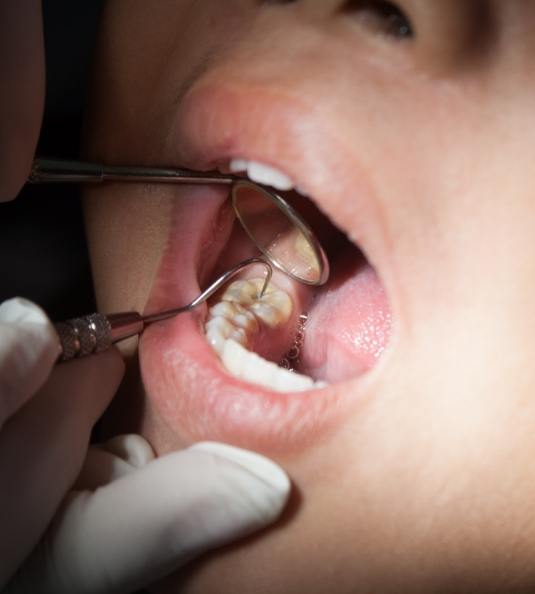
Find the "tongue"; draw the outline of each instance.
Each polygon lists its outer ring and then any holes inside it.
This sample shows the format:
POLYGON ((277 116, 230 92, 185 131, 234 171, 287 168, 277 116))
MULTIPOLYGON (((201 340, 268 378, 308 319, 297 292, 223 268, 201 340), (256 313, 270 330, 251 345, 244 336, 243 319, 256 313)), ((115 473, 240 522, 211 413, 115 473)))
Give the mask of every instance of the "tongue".
POLYGON ((337 260, 337 269, 332 276, 327 288, 316 298, 308 313, 304 344, 301 352, 299 372, 304 373, 315 379, 332 383, 345 380, 359 375, 373 367, 387 344, 390 332, 391 322, 390 311, 384 290, 373 268, 365 262, 354 263, 355 254, 352 250, 337 260))

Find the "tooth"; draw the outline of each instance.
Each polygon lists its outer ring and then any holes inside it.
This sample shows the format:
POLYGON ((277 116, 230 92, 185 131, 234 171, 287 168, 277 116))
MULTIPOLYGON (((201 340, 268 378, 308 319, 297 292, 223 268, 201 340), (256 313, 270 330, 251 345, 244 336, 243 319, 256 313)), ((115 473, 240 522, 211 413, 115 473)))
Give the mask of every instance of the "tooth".
POLYGON ((233 331, 228 338, 238 343, 243 347, 246 348, 246 347, 248 343, 248 338, 247 334, 245 330, 241 328, 237 328, 233 330, 233 331))
POLYGON ((258 319, 259 319, 266 325, 271 328, 275 328, 279 326, 288 319, 289 315, 285 315, 286 312, 270 304, 263 302, 256 302, 251 305, 250 309, 258 319))
POLYGON ((222 301, 236 302, 244 306, 247 306, 251 304, 258 298, 260 291, 256 284, 250 281, 235 281, 226 288, 222 296, 222 301))
POLYGON ((230 319, 235 315, 237 308, 235 307, 239 304, 228 301, 221 301, 216 304, 210 308, 209 313, 214 317, 218 316, 230 319))
POLYGON ((210 319, 205 325, 205 333, 209 343, 217 353, 221 355, 226 339, 230 337, 236 329, 227 319, 219 316, 210 319))
POLYGON ((206 329, 214 329, 219 331, 228 338, 230 334, 234 329, 233 325, 228 319, 218 316, 210 319, 206 324, 206 329))
POLYGON ((251 180, 261 184, 268 185, 280 190, 290 190, 294 188, 295 184, 287 175, 273 167, 268 165, 253 161, 250 161, 247 168, 248 176, 251 180))
POLYGON ((229 169, 233 173, 237 173, 246 172, 250 180, 254 181, 261 184, 271 186, 279 190, 285 191, 293 189, 295 185, 289 176, 277 169, 271 166, 255 161, 251 161, 241 158, 235 158, 230 161, 229 169))
MULTIPOLYGON (((270 284, 264 294, 260 299, 258 297, 264 284, 264 279, 252 279, 247 281, 236 281, 227 287, 222 297, 223 301, 232 302, 232 304, 247 306, 241 309, 251 312, 259 319, 271 328, 275 328, 288 320, 292 311, 292 301, 288 294, 278 289, 270 284)), ((231 310, 226 306, 222 306, 217 311, 226 312, 231 310)), ((229 319, 234 320, 234 315, 231 316, 224 314, 229 319)))
POLYGON ((259 331, 258 322, 254 315, 239 303, 231 301, 221 301, 209 309, 211 317, 215 317, 219 316, 227 319, 238 328, 243 328, 246 332, 255 333, 259 331))
POLYGON ((295 248, 296 252, 307 267, 310 276, 319 276, 319 268, 318 259, 313 249, 311 244, 302 233, 299 233, 295 240, 295 248))
POLYGON ((276 290, 272 292, 266 292, 262 298, 256 302, 266 304, 278 310, 285 319, 286 320, 288 319, 292 311, 292 301, 289 295, 283 291, 279 290, 276 290))
POLYGON ((308 390, 317 386, 312 379, 292 372, 284 371, 275 364, 265 360, 255 353, 250 353, 247 349, 251 336, 260 331, 259 322, 273 329, 288 321, 293 308, 292 300, 287 293, 270 284, 261 298, 259 296, 265 281, 261 277, 248 280, 238 280, 227 286, 220 302, 211 307, 209 311, 210 317, 204 326, 207 340, 218 354, 227 369, 230 373, 247 381, 259 384, 274 390, 283 392, 308 390))
POLYGON ((260 330, 258 322, 256 318, 252 312, 246 311, 248 312, 242 314, 240 313, 234 316, 232 320, 235 326, 236 326, 251 334, 256 334, 260 330))
POLYGON ((221 357, 224 366, 231 374, 245 381, 259 385, 278 392, 297 392, 322 388, 328 385, 323 382, 316 382, 307 376, 288 371, 279 367, 275 364, 264 359, 255 353, 250 352, 236 342, 230 339, 225 341, 221 357))
POLYGON ((230 165, 229 166, 230 172, 235 173, 246 172, 248 167, 248 161, 244 159, 239 158, 235 158, 230 161, 230 165))

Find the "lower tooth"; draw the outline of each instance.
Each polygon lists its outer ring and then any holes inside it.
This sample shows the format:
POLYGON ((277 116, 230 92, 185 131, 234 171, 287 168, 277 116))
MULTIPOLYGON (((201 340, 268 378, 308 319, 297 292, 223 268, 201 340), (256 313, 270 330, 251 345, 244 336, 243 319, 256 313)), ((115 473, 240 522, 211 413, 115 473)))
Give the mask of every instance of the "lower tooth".
POLYGON ((323 382, 316 382, 311 378, 282 368, 271 362, 267 361, 255 353, 250 352, 233 340, 227 340, 224 345, 221 358, 226 369, 233 375, 245 381, 259 385, 278 392, 297 392, 323 388, 327 385, 323 382))
POLYGON ((248 343, 248 338, 246 333, 242 328, 238 328, 233 331, 229 337, 230 340, 234 340, 235 341, 244 347, 246 347, 248 343))
POLYGON ((303 375, 284 369, 252 352, 246 350, 251 337, 259 331, 259 321, 273 329, 287 322, 293 307, 290 297, 284 292, 270 285, 263 296, 258 298, 265 279, 254 279, 250 281, 238 281, 229 285, 222 296, 223 300, 210 309, 210 318, 205 327, 207 340, 218 354, 227 371, 236 377, 272 390, 281 392, 302 391, 322 387, 326 385, 303 375))
POLYGON ((259 302, 251 304, 250 309, 258 319, 262 322, 267 326, 271 328, 275 328, 280 325, 280 312, 274 308, 266 304, 259 302))
POLYGON ((217 353, 221 355, 226 340, 236 329, 229 321, 222 317, 218 316, 208 320, 205 326, 205 331, 208 342, 217 353))

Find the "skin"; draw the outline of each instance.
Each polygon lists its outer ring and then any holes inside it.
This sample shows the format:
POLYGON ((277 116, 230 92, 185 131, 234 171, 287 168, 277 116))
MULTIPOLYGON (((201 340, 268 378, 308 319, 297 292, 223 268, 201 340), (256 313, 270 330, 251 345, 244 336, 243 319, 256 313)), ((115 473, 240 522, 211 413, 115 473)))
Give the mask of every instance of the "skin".
MULTIPOLYGON (((244 96, 301 100, 308 117, 336 140, 340 149, 327 166, 310 167, 311 182, 329 215, 356 239, 380 275, 390 301, 394 328, 387 354, 363 382, 344 386, 348 399, 358 392, 358 402, 333 431, 298 450, 267 452, 287 469, 295 485, 294 500, 282 522, 268 533, 211 555, 184 574, 159 585, 160 591, 203 592, 529 592, 535 587, 535 470, 531 459, 535 446, 535 370, 532 363, 535 349, 533 221, 535 210, 532 157, 535 146, 535 39, 532 33, 535 2, 407 0, 400 6, 416 29, 413 40, 399 40, 382 33, 375 19, 364 18, 357 4, 331 0, 261 3, 250 0, 165 1, 152 3, 135 0, 108 4, 103 18, 84 150, 87 156, 113 162, 180 165, 180 141, 172 133, 183 112, 184 91, 208 85, 232 85, 244 96), (335 178, 343 187, 345 173, 351 182, 346 193, 328 192, 335 178), (362 182, 346 166, 353 160, 362 182)), ((99 303, 107 311, 145 308, 167 238, 171 206, 185 189, 115 185, 89 191, 86 205, 89 239, 99 303)), ((140 429, 160 452, 183 447, 188 439, 175 430, 144 395, 133 372, 124 397, 119 397, 109 422, 120 429, 140 429)))
POLYGON ((10 91, 2 93, 0 100, 0 202, 15 198, 26 180, 31 164, 40 129, 44 105, 45 74, 41 3, 36 0, 23 0, 17 3, 3 3, 0 7, 0 79, 4 88, 10 91))

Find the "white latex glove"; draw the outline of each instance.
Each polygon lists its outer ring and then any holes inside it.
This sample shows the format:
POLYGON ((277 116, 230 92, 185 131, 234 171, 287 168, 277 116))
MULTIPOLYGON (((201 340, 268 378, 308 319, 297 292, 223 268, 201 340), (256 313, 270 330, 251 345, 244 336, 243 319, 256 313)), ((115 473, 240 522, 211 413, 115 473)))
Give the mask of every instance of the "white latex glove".
POLYGON ((181 567, 199 554, 252 532, 276 520, 283 508, 291 488, 283 470, 262 456, 221 444, 205 443, 155 459, 149 444, 139 435, 114 438, 104 446, 87 449, 91 427, 113 395, 122 376, 122 361, 114 350, 98 356, 58 366, 39 393, 33 395, 46 380, 57 354, 57 339, 47 318, 39 308, 24 300, 12 300, 0 306, 0 568, 0 589, 19 566, 19 570, 5 592, 69 594, 131 592, 181 567))

